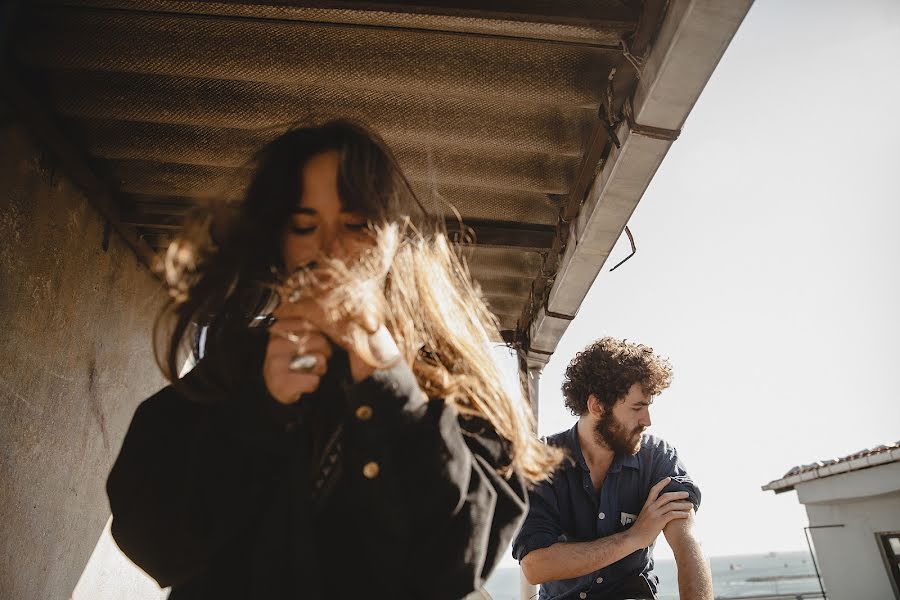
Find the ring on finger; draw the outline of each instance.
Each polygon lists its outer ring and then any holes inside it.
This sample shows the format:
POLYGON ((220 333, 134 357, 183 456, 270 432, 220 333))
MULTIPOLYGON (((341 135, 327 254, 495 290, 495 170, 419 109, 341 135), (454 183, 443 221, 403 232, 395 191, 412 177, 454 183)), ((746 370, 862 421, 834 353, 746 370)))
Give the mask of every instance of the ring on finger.
POLYGON ((302 332, 298 334, 292 331, 275 331, 274 334, 298 346, 302 346, 309 342, 310 337, 308 333, 302 332))
POLYGON ((296 353, 291 359, 288 365, 290 371, 300 373, 308 373, 313 371, 317 364, 317 359, 315 355, 311 354, 296 353))

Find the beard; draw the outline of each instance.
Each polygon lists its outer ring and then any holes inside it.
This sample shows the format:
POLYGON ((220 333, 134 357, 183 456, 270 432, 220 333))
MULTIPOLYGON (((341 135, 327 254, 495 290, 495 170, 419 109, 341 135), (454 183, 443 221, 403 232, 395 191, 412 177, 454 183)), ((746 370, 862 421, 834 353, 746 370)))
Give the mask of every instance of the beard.
POLYGON ((623 454, 634 455, 640 451, 642 427, 638 427, 630 431, 614 416, 611 409, 606 409, 596 424, 594 433, 597 442, 609 448, 617 455, 623 454))

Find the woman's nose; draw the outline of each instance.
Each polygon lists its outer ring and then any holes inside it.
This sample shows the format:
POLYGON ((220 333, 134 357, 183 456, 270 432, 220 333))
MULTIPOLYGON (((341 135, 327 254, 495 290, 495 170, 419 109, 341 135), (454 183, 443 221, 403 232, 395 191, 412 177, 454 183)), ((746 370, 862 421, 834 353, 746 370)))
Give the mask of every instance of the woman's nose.
POLYGON ((330 258, 343 259, 347 256, 341 233, 338 227, 331 229, 326 240, 323 248, 325 252, 330 258))

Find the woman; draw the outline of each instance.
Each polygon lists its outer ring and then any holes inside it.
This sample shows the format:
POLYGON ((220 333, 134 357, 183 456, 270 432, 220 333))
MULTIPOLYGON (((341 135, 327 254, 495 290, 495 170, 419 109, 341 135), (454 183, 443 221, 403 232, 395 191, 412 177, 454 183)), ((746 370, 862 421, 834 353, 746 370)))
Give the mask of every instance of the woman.
POLYGON ((171 598, 461 598, 484 583, 527 510, 525 484, 545 477, 560 459, 557 453, 533 438, 528 407, 505 394, 487 346, 497 329, 439 223, 422 208, 383 142, 360 126, 340 121, 286 132, 261 151, 256 171, 235 218, 186 234, 168 249, 165 271, 173 299, 158 326, 157 340, 165 342, 159 360, 173 384, 141 404, 108 480, 113 535, 122 550, 164 587, 172 586, 171 598), (203 327, 202 359, 186 377, 175 378, 187 337, 197 324, 203 327))

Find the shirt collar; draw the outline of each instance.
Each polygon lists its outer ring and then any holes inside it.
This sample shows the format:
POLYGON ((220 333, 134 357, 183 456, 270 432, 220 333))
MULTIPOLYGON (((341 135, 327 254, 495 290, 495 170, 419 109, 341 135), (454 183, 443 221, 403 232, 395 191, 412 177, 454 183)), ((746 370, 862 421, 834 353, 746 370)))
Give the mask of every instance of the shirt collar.
POLYGON ((639 470, 640 466, 639 459, 639 454, 631 455, 627 454, 625 455, 617 455, 611 467, 609 472, 616 472, 620 471, 622 467, 626 467, 639 470))
POLYGON ((568 432, 567 439, 570 453, 578 466, 585 471, 589 471, 588 467, 581 449, 577 431, 578 421, 572 427, 568 432))
MULTIPOLYGON (((577 429, 578 421, 568 432, 567 439, 570 452, 576 463, 583 471, 590 472, 580 446, 577 429)), ((622 467, 627 467, 633 469, 640 470, 639 454, 634 455, 617 455, 614 460, 608 472, 612 473, 621 471, 622 467)))

